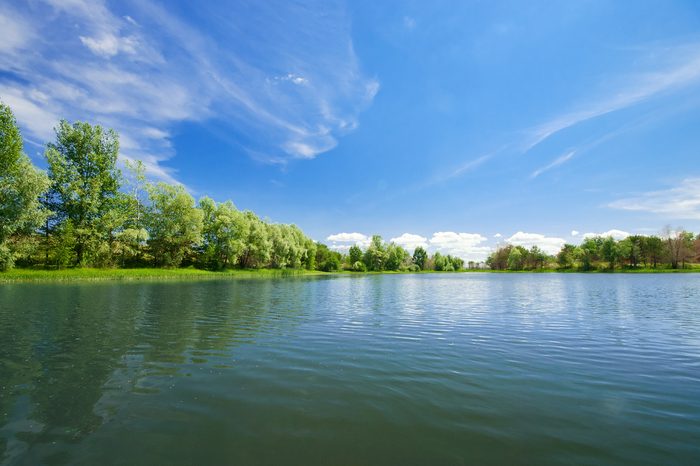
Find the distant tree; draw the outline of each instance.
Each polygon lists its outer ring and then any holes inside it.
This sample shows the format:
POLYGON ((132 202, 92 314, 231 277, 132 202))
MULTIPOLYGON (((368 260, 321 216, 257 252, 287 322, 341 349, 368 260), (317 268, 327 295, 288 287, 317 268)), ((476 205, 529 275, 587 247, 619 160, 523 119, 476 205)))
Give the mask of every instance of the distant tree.
POLYGON ((402 247, 393 243, 392 243, 387 246, 386 251, 386 255, 385 270, 391 270, 396 271, 408 266, 409 265, 410 257, 409 253, 402 247))
POLYGON ((674 232, 667 226, 664 231, 664 235, 666 242, 666 250, 670 264, 673 269, 684 267, 687 260, 692 257, 693 247, 694 235, 679 228, 674 232))
POLYGON ((594 237, 590 238, 586 238, 576 250, 577 259, 580 261, 581 267, 584 271, 591 270, 593 267, 595 262, 599 260, 600 256, 600 252, 602 247, 603 239, 599 237, 594 237))
POLYGON ((527 252, 525 249, 520 246, 512 247, 508 256, 508 269, 516 271, 518 270, 522 270, 524 265, 525 259, 527 252))
POLYGON ((47 212, 39 202, 39 197, 48 187, 49 182, 45 173, 35 168, 23 150, 22 138, 14 116, 10 108, 0 102, 0 270, 6 270, 12 268, 21 243, 30 236, 32 232, 42 224, 47 216, 47 212))
POLYGON ((369 246, 365 252, 363 257, 363 261, 369 271, 380 271, 384 270, 385 263, 387 258, 386 249, 380 235, 373 235, 369 246))
POLYGON ((576 246, 571 244, 564 244, 561 249, 557 255, 557 263, 559 267, 563 269, 569 269, 573 267, 575 259, 576 246))
POLYGON ((608 264, 609 269, 614 269, 615 265, 618 261, 620 257, 620 251, 617 243, 614 238, 608 237, 603 240, 601 247, 602 258, 609 263, 608 264))
POLYGON ((112 130, 104 130, 101 126, 80 122, 71 124, 63 119, 56 128, 56 142, 48 144, 45 154, 49 165, 49 177, 51 181, 50 194, 47 199, 48 206, 55 214, 57 224, 70 220, 74 234, 74 250, 77 264, 90 263, 103 244, 108 238, 114 225, 110 222, 105 222, 105 217, 114 207, 114 202, 119 192, 121 173, 116 166, 119 147, 118 135, 112 130))
POLYGON ((362 260, 363 253, 360 247, 356 245, 354 245, 350 247, 348 253, 349 263, 354 269, 354 264, 358 263, 357 262, 362 260))
POLYGON ((655 269, 662 260, 664 253, 664 249, 665 249, 663 240, 657 236, 645 237, 641 244, 641 249, 640 253, 644 262, 651 264, 655 269))
POLYGON ((330 250, 327 245, 319 243, 318 242, 316 252, 316 261, 318 269, 323 271, 330 272, 339 270, 341 265, 341 254, 336 251, 330 250))
POLYGON ((202 242, 203 217, 203 211, 196 208, 193 198, 182 185, 169 185, 161 182, 147 187, 151 203, 147 217, 147 223, 150 236, 149 244, 154 255, 157 264, 170 267, 176 267, 180 265, 185 257, 192 252, 192 248, 202 242))
POLYGON ((508 268, 508 259, 510 255, 511 250, 513 249, 513 245, 507 245, 505 246, 499 247, 491 254, 489 256, 486 261, 486 265, 490 268, 494 270, 504 270, 508 268))
POLYGON ((413 263, 421 270, 424 270, 425 268, 428 257, 427 251, 423 247, 419 246, 415 248, 412 258, 413 263))

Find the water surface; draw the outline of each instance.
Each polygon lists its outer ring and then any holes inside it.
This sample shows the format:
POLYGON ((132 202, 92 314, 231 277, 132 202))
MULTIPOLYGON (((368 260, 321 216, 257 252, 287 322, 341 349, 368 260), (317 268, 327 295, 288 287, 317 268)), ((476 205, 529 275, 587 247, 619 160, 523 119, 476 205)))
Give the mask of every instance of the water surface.
POLYGON ((0 463, 5 464, 122 464, 126 465, 281 464, 700 464, 700 275, 431 274, 160 283, 22 284, 0 286, 0 463))

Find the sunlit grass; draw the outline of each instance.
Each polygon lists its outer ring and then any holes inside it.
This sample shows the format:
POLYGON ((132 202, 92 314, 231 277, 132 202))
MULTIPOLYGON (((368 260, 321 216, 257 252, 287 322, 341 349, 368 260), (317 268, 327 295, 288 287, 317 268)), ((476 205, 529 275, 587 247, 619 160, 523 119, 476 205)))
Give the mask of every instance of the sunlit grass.
POLYGON ((159 280, 182 279, 224 279, 247 278, 277 278, 297 276, 326 275, 324 272, 288 269, 267 269, 243 270, 209 271, 192 268, 171 269, 151 268, 117 269, 73 268, 71 269, 51 270, 29 269, 17 269, 0 273, 0 282, 51 281, 91 281, 120 280, 159 280))

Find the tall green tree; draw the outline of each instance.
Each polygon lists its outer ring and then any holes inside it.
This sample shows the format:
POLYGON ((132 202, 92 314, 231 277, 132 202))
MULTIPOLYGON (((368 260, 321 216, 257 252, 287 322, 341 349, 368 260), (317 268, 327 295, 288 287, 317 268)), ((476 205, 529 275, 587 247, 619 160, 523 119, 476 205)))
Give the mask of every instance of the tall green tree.
POLYGON ((373 271, 382 271, 384 268, 387 256, 385 247, 381 236, 377 235, 373 235, 369 246, 365 252, 363 260, 368 270, 373 271))
POLYGON ((48 213, 39 202, 39 197, 48 187, 49 182, 45 173, 35 168, 27 155, 23 153, 23 145, 21 135, 14 116, 10 108, 0 102, 0 270, 6 270, 12 268, 14 264, 15 255, 21 248, 22 244, 44 221, 48 213))
POLYGON ((185 257, 193 253, 193 247, 198 245, 202 242, 203 212, 195 206, 195 201, 182 185, 170 185, 161 182, 155 185, 150 184, 147 188, 151 204, 146 217, 146 222, 150 236, 149 243, 153 255, 157 264, 162 266, 175 267, 179 266, 185 257))
POLYGON ((111 129, 105 130, 100 126, 82 122, 71 124, 63 119, 56 128, 56 142, 48 144, 45 154, 49 167, 49 177, 51 181, 50 194, 48 198, 49 207, 55 214, 55 220, 59 224, 70 220, 74 234, 74 250, 77 264, 86 264, 93 260, 103 242, 108 241, 111 230, 114 226, 111 221, 106 221, 105 217, 113 208, 120 186, 121 172, 116 166, 119 148, 118 134, 111 129))
POLYGON ((419 246, 415 248, 412 258, 414 264, 419 267, 420 270, 424 270, 428 259, 428 253, 423 247, 419 246))

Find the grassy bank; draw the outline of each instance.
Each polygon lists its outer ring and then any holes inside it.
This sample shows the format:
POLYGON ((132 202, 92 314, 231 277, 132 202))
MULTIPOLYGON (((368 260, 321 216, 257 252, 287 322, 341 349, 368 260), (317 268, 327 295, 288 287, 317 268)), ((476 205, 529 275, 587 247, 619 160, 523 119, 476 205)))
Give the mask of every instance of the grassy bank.
MULTIPOLYGON (((439 274, 456 272, 423 271, 419 272, 397 271, 369 272, 356 272, 348 271, 330 272, 284 269, 265 269, 243 270, 209 271, 192 268, 172 269, 152 268, 114 269, 76 268, 74 269, 48 270, 34 269, 15 269, 8 272, 0 272, 0 283, 27 282, 40 282, 53 281, 57 282, 78 281, 125 281, 148 280, 225 279, 260 278, 278 278, 302 276, 355 275, 402 274, 439 274)), ((542 269, 525 271, 466 269, 455 273, 500 273, 504 274, 519 273, 607 273, 623 274, 630 273, 636 274, 643 273, 700 273, 700 264, 695 264, 688 268, 682 269, 658 268, 618 269, 613 271, 606 269, 596 269, 588 271, 583 271, 572 269, 542 269)))
POLYGON ((25 269, 16 269, 6 272, 0 272, 0 283, 46 281, 101 281, 112 280, 119 281, 152 280, 203 279, 268 278, 277 278, 295 276, 327 275, 325 272, 298 270, 277 270, 267 269, 245 270, 230 270, 219 272, 209 271, 192 268, 174 269, 148 268, 124 269, 110 269, 77 268, 73 269, 51 270, 25 269))

